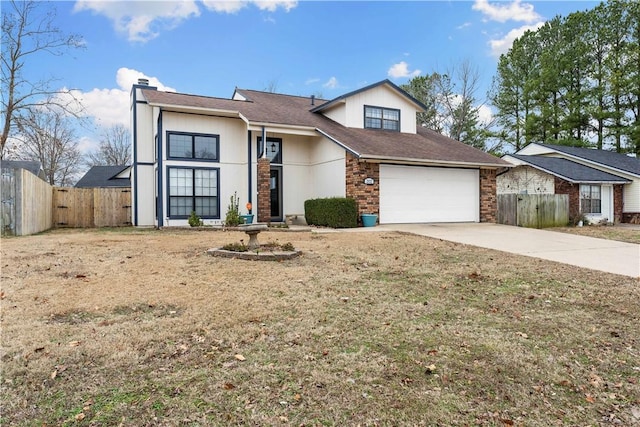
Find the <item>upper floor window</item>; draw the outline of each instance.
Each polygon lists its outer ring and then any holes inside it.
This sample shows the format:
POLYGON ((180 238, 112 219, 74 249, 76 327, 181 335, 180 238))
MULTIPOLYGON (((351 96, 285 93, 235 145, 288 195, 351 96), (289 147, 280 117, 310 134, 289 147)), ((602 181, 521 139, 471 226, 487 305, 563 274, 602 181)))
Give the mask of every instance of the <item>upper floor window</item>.
POLYGON ((387 108, 369 106, 365 106, 364 117, 364 127, 370 129, 378 129, 394 131, 400 131, 400 110, 387 108))
POLYGON ((597 214, 601 213, 601 187, 598 185, 580 185, 580 208, 582 213, 589 214, 597 214))
POLYGON ((168 157, 174 159, 187 159, 213 161, 218 161, 219 145, 219 135, 199 134, 186 133, 168 132, 167 135, 168 153, 168 157))
MULTIPOLYGON (((266 155, 270 160, 270 164, 282 164, 282 138, 275 138, 267 137, 266 141, 268 142, 263 147, 266 151, 266 155)), ((262 137, 259 136, 257 139, 258 143, 258 153, 260 157, 264 154, 260 152, 261 147, 262 137)))

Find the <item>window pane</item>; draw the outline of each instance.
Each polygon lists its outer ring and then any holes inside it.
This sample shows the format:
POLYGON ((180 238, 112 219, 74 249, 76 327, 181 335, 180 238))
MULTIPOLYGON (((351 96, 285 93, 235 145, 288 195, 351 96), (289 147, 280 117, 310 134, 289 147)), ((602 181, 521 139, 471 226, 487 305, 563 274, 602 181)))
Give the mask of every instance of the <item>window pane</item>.
POLYGON ((192 201, 192 197, 170 197, 170 216, 189 216, 193 210, 192 201))
POLYGON ((200 216, 206 217, 207 216, 211 217, 215 217, 218 211, 217 202, 217 197, 196 197, 195 199, 196 207, 195 212, 200 216))
POLYGON ((169 192, 170 196, 189 196, 193 194, 193 169, 184 169, 170 168, 169 173, 169 192))
POLYGON ((383 118, 385 119, 398 121, 399 119, 399 111, 397 110, 389 110, 385 109, 384 112, 383 118))
POLYGON ((195 158, 202 159, 211 159, 215 160, 217 151, 217 138, 213 137, 195 136, 195 158))
POLYGON ((192 137, 189 135, 169 134, 169 157, 186 158, 192 158, 192 137))
POLYGON ((365 116, 369 118, 382 118, 382 109, 379 108, 367 107, 365 109, 365 116))
POLYGON ((376 119, 367 117, 365 120, 365 128, 374 128, 378 129, 382 127, 382 120, 380 119, 376 119))
POLYGON ((195 172, 195 196, 217 196, 217 171, 212 170, 197 169, 195 172))
POLYGON ((399 123, 398 121, 384 120, 383 125, 385 130, 399 130, 399 123))
POLYGON ((600 199, 600 186, 591 186, 591 198, 596 199, 600 199))

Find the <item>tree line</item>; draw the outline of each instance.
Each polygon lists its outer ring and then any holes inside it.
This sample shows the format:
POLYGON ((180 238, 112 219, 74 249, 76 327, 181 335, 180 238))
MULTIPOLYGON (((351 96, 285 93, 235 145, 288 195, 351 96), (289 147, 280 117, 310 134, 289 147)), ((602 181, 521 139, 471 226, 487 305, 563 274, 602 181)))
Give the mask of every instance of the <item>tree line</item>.
POLYGON ((564 17, 558 16, 548 21, 536 31, 529 31, 515 41, 511 49, 500 57, 489 99, 496 109, 497 136, 517 150, 533 142, 549 143, 605 149, 640 154, 640 3, 634 0, 612 0, 583 12, 576 12, 564 17))

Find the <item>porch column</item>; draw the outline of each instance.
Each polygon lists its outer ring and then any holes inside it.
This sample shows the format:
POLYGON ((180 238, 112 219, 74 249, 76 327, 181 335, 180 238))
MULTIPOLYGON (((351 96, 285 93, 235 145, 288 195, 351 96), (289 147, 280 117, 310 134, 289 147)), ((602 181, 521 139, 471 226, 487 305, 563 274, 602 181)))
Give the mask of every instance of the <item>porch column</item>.
POLYGON ((270 189, 270 159, 266 157, 262 157, 257 160, 257 182, 258 192, 257 196, 258 200, 258 205, 257 222, 270 222, 271 218, 270 189))

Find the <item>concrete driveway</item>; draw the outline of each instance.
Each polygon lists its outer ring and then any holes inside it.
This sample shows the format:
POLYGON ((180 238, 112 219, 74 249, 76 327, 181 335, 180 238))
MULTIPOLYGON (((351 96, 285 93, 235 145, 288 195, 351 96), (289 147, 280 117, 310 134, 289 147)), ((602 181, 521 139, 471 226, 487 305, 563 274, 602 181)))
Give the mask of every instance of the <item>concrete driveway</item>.
POLYGON ((457 223, 455 224, 387 224, 369 228, 369 230, 376 230, 402 231, 470 245, 513 253, 621 275, 640 278, 640 245, 609 240, 581 236, 558 232, 486 223, 457 223))

